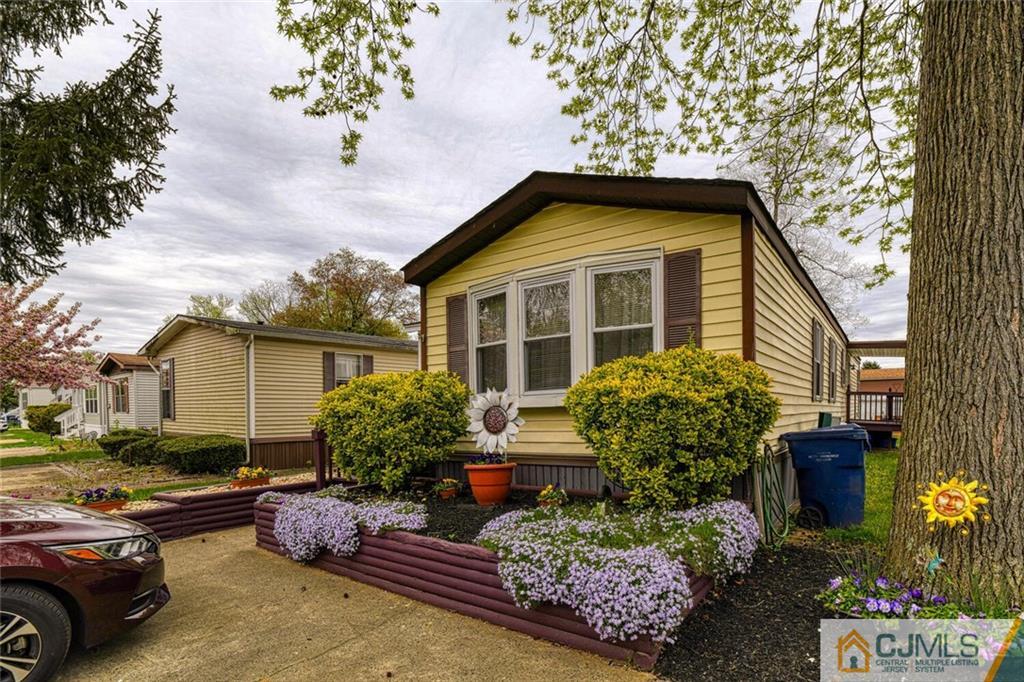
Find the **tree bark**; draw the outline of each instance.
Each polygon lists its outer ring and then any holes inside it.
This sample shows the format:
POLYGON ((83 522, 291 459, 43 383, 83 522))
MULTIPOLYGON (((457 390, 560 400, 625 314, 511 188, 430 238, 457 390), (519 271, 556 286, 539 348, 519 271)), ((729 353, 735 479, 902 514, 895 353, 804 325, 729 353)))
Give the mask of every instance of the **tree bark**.
POLYGON ((906 400, 904 414, 905 448, 900 457, 887 559, 889 573, 921 583, 923 572, 914 559, 923 548, 936 549, 946 562, 945 572, 962 594, 975 581, 991 592, 994 588, 1020 598, 1024 593, 1024 217, 1024 16, 1020 0, 974 2, 926 1, 923 12, 920 90, 908 311, 906 400), (940 470, 951 476, 961 469, 989 486, 991 521, 968 524, 969 535, 943 525, 929 533, 924 512, 917 508, 917 484, 935 480, 940 470))

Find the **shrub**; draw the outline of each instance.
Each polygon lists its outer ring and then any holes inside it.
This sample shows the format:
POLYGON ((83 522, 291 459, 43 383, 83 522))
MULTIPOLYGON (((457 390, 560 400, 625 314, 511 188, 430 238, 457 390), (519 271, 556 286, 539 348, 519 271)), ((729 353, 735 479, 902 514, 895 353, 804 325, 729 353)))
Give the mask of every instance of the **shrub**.
POLYGON ((46 405, 30 406, 25 409, 25 415, 28 428, 32 431, 46 434, 52 436, 59 434, 61 430, 59 423, 56 422, 55 418, 64 412, 70 409, 71 405, 64 403, 52 403, 46 405))
POLYGON ((97 439, 97 443, 103 452, 112 457, 119 457, 122 449, 131 444, 140 440, 152 438, 152 434, 144 431, 124 433, 118 433, 112 432, 97 439))
POLYGON ((599 468, 606 476, 631 490, 630 505, 666 508, 727 498, 733 478, 747 470, 757 456, 759 440, 779 416, 779 402, 770 391, 770 378, 761 368, 736 356, 712 352, 689 346, 639 357, 625 357, 601 365, 582 377, 568 392, 564 403, 574 422, 575 430, 597 456, 599 468))
POLYGON ((163 463, 182 473, 217 473, 231 470, 245 461, 246 456, 245 443, 240 439, 225 435, 213 435, 187 436, 163 439, 156 444, 159 460, 163 463))
POLYGON ((172 439, 167 436, 158 436, 148 433, 144 436, 132 439, 122 445, 119 452, 115 454, 119 460, 126 464, 133 465, 149 465, 162 463, 162 453, 158 447, 160 443, 172 439))
POLYGON ((156 436, 156 432, 145 429, 137 428, 115 428, 110 431, 108 435, 114 435, 119 436, 130 435, 138 437, 156 436))
POLYGON ((319 413, 310 419, 312 423, 326 432, 327 441, 334 450, 334 458, 339 468, 362 483, 380 484, 388 492, 407 486, 412 475, 425 470, 429 465, 445 460, 453 454, 457 438, 466 432, 469 389, 453 373, 415 371, 407 373, 373 374, 360 377, 324 395, 318 405, 319 413))

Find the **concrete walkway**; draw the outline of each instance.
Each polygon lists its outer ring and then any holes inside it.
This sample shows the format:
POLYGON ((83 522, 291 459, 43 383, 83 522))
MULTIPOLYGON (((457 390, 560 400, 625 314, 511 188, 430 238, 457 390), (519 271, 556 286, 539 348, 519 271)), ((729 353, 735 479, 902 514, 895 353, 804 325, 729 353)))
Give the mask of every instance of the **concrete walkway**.
POLYGON ((654 678, 585 653, 551 644, 293 562, 255 547, 252 526, 165 543, 164 548, 172 600, 161 612, 132 632, 91 651, 71 654, 58 680, 233 680, 445 680, 649 680, 654 678))
MULTIPOLYGON (((42 455, 47 454, 47 448, 43 446, 26 446, 22 447, 10 447, 0 449, 0 459, 10 457, 33 455, 42 455)), ((17 441, 8 441, 11 442, 19 442, 17 441)))

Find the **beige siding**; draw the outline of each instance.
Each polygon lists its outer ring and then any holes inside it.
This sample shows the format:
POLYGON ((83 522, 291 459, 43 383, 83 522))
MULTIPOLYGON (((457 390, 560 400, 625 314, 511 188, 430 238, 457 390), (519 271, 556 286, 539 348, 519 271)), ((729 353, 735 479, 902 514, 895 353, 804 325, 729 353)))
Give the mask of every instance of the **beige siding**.
POLYGON ((770 434, 772 438, 788 431, 808 429, 817 426, 818 412, 831 412, 835 418, 845 418, 846 383, 842 369, 845 348, 840 330, 831 324, 796 280, 759 230, 755 230, 755 321, 756 361, 772 376, 774 393, 782 400, 781 416, 770 434), (823 402, 812 401, 812 319, 817 319, 824 328, 823 369, 823 402), (835 340, 837 347, 837 386, 835 402, 828 402, 828 346, 830 338, 835 340))
POLYGON ((135 426, 139 428, 155 429, 159 425, 160 417, 160 406, 159 381, 158 374, 151 370, 135 370, 133 380, 134 395, 130 407, 133 413, 135 426))
MULTIPOLYGON (((596 254, 659 247, 667 253, 698 248, 702 249, 702 346, 721 352, 742 353, 740 255, 740 219, 734 216, 554 203, 429 284, 427 288, 426 322, 427 368, 433 370, 446 369, 445 298, 467 292, 468 288, 512 272, 596 254)), ((589 450, 574 434, 570 419, 562 407, 523 409, 522 414, 528 423, 520 435, 520 442, 509 448, 512 456, 589 456, 589 450)), ((471 451, 471 443, 460 444, 460 451, 471 451)))
POLYGON ((374 373, 409 371, 417 369, 418 355, 415 348, 405 352, 389 350, 356 348, 334 345, 257 337, 254 345, 255 401, 255 438, 300 435, 308 435, 310 431, 309 418, 315 411, 315 405, 323 393, 323 352, 329 352, 373 355, 374 373))
POLYGON ((160 360, 174 359, 174 375, 175 420, 162 419, 164 433, 172 434, 192 434, 223 433, 238 437, 246 437, 244 344, 248 337, 225 334, 222 330, 190 324, 158 351, 160 360))

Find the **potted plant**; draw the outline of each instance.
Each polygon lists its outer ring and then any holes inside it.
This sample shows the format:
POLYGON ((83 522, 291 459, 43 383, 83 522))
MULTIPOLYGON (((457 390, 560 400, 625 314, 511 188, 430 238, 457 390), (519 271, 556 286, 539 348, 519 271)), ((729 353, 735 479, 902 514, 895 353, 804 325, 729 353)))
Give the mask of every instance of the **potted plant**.
POLYGON ((519 429, 525 422, 518 415, 518 405, 504 392, 498 392, 493 389, 473 397, 469 411, 470 424, 469 431, 475 437, 477 446, 483 448, 483 454, 471 457, 465 466, 473 496, 480 506, 489 506, 505 503, 510 491, 515 463, 507 462, 506 451, 508 444, 516 441, 519 429))
POLYGON ((440 499, 445 500, 453 498, 456 496, 461 488, 461 482, 456 479, 448 478, 443 478, 434 485, 432 490, 440 499))
POLYGON ((110 511, 124 507, 133 491, 129 488, 114 484, 111 488, 101 487, 85 490, 74 497, 74 504, 102 511, 110 511))
POLYGON ((242 488, 262 486, 270 484, 270 479, 273 475, 272 471, 263 467, 249 467, 243 466, 232 471, 233 480, 229 483, 231 488, 242 488))
POLYGON ((560 506, 568 502, 568 496, 565 490, 560 487, 560 484, 548 484, 537 496, 539 507, 560 506))

